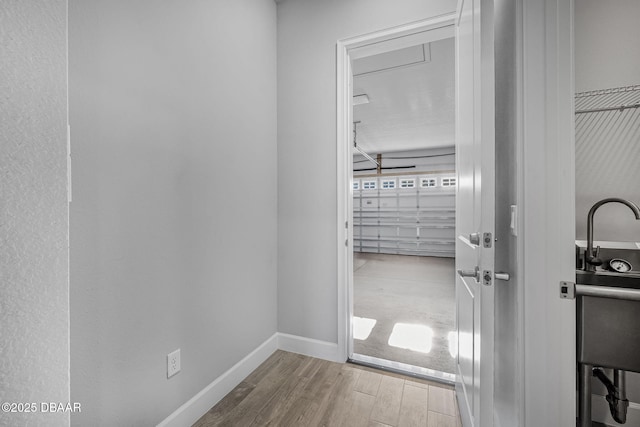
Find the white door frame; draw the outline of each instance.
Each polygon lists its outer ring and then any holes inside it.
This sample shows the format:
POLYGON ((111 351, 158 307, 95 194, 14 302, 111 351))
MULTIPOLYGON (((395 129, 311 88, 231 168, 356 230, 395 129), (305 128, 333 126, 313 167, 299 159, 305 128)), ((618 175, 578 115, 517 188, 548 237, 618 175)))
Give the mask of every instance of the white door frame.
POLYGON ((400 47, 393 42, 401 37, 416 35, 430 31, 450 31, 453 37, 453 25, 455 21, 455 13, 452 13, 391 28, 360 36, 337 41, 337 231, 337 257, 338 347, 337 352, 338 360, 345 361, 352 353, 350 335, 353 310, 353 245, 352 224, 353 220, 352 159, 352 74, 350 60, 356 57, 366 56, 400 47))
POLYGON ((545 425, 564 426, 575 425, 576 407, 575 384, 576 340, 575 301, 559 299, 559 281, 575 281, 575 170, 573 48, 573 0, 548 0, 534 1, 518 0, 518 97, 518 137, 519 177, 518 204, 523 238, 518 247, 522 252, 520 270, 522 281, 522 345, 524 349, 521 392, 524 400, 520 415, 521 425, 529 427, 545 425))

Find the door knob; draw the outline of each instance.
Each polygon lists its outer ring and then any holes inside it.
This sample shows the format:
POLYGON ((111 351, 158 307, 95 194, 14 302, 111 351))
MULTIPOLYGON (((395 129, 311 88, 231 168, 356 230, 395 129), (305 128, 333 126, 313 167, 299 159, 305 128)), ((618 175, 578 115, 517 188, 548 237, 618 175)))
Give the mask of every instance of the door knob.
POLYGON ((495 279, 500 280, 509 281, 510 279, 510 274, 505 272, 495 272, 494 277, 495 275, 495 279))

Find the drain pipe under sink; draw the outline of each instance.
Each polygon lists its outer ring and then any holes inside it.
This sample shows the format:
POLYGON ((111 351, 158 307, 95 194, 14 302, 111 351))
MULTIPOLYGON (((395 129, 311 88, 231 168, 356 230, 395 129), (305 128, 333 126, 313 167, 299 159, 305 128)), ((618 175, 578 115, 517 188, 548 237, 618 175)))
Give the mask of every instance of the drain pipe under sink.
POLYGON ((593 368, 593 376, 597 377, 606 387, 608 392, 606 399, 609 404, 610 411, 613 418, 617 423, 624 424, 626 423, 627 413, 629 402, 626 397, 626 389, 625 372, 624 370, 614 369, 613 371, 614 383, 610 380, 601 368, 593 368))

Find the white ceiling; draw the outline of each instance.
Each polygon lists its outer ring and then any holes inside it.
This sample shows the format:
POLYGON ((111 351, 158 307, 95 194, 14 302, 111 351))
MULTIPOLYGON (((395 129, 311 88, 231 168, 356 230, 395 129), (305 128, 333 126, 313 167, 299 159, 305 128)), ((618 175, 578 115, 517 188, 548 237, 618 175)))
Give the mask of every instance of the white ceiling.
POLYGON ((406 53, 393 52, 367 57, 353 61, 354 77, 354 95, 366 94, 369 98, 370 103, 354 106, 354 121, 362 121, 357 126, 357 145, 370 154, 448 146, 454 146, 455 117, 454 39, 448 38, 425 45, 426 61, 422 60, 422 46, 417 46, 420 58, 416 59, 416 52, 409 49, 406 53))

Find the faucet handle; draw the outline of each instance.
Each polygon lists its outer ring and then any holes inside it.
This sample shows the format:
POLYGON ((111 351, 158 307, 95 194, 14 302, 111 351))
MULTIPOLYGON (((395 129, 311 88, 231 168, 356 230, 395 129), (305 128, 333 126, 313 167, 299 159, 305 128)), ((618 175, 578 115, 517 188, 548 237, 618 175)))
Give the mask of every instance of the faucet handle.
POLYGON ((588 264, 595 266, 599 266, 603 264, 603 262, 599 257, 600 250, 600 246, 597 246, 594 252, 594 254, 587 254, 586 260, 588 264))

